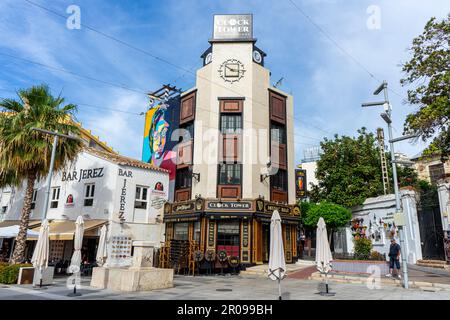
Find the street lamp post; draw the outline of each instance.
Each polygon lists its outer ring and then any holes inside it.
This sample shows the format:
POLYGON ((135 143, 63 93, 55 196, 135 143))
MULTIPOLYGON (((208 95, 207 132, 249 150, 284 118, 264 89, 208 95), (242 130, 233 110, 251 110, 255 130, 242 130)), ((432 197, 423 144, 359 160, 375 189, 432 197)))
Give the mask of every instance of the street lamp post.
POLYGON ((392 135, 392 125, 391 127, 392 119, 391 115, 392 113, 392 109, 388 99, 387 86, 387 82, 383 80, 383 83, 375 90, 374 95, 378 95, 382 90, 384 94, 384 102, 379 102, 363 103, 361 107, 376 106, 383 106, 385 112, 380 115, 387 124, 388 130, 391 158, 395 198, 396 210, 396 216, 402 223, 398 225, 400 242, 402 253, 403 286, 407 290, 409 286, 407 263, 407 254, 406 250, 404 228, 406 228, 403 222, 404 218, 401 206, 400 194, 398 186, 398 181, 396 164, 397 162, 395 156, 394 143, 400 141, 416 137, 410 135, 397 138, 394 139, 392 135))
POLYGON ((42 223, 46 219, 48 210, 48 206, 50 197, 51 185, 51 181, 53 174, 54 165, 56 154, 56 149, 59 137, 66 138, 74 140, 81 140, 80 138, 73 136, 62 134, 60 133, 38 128, 32 128, 32 130, 40 132, 46 134, 53 135, 54 137, 52 146, 52 150, 49 171, 46 182, 46 189, 44 201, 44 210, 42 218, 42 223))

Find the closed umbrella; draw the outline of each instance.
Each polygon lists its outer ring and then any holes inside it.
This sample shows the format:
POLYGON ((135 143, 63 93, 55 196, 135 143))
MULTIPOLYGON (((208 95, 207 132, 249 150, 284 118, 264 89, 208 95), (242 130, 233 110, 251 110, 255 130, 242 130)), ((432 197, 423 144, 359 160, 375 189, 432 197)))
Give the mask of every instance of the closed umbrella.
POLYGON ((72 256, 71 261, 70 268, 73 274, 74 273, 79 272, 80 267, 81 263, 81 251, 84 232, 84 222, 82 216, 78 216, 75 223, 76 227, 75 229, 74 242, 74 252, 72 256))
POLYGON ((40 271, 40 286, 42 289, 42 270, 48 267, 49 251, 49 225, 47 220, 44 220, 40 228, 38 239, 35 247, 31 261, 35 269, 40 271))
MULTIPOLYGON (((74 281, 78 280, 80 274, 81 256, 81 251, 84 232, 84 222, 82 216, 78 216, 75 225, 76 225, 74 237, 74 252, 72 256, 69 271, 73 273, 75 277, 74 281)), ((71 296, 80 296, 76 292, 76 286, 75 282, 74 283, 74 289, 73 294, 68 294, 71 296)))
POLYGON ((332 258, 331 250, 329 245, 326 227, 326 225, 324 220, 321 216, 317 224, 316 237, 316 258, 315 260, 318 271, 325 274, 326 280, 326 293, 329 294, 328 290, 327 275, 330 270, 331 272, 332 266, 331 264, 332 258))
POLYGON ((286 266, 284 252, 282 234, 281 218, 278 211, 276 209, 273 213, 271 220, 270 233, 270 249, 269 264, 268 275, 271 280, 277 280, 279 289, 279 300, 281 300, 281 279, 283 279, 285 275, 286 270, 286 266))
POLYGON ((99 242, 97 250, 96 259, 97 263, 99 266, 103 266, 105 262, 107 255, 107 230, 106 225, 103 225, 100 231, 100 235, 99 242))

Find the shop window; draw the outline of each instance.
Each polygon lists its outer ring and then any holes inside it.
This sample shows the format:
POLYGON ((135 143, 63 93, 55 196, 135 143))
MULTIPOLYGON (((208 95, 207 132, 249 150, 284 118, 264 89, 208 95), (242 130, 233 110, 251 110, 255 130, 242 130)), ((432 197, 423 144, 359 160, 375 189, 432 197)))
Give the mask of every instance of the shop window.
POLYGON ((219 164, 219 184, 222 185, 231 184, 236 185, 240 185, 241 183, 241 164, 219 164))
POLYGON ((58 203, 60 195, 60 187, 53 187, 51 193, 51 199, 50 208, 56 208, 58 207, 58 203))
POLYGON ((199 221, 198 221, 194 223, 194 238, 193 240, 198 242, 200 241, 201 231, 201 225, 199 221))
POLYGON ((148 187, 138 186, 136 188, 135 203, 134 207, 138 209, 146 209, 147 207, 147 203, 148 187))
POLYGON ((272 123, 271 126, 271 141, 279 144, 286 144, 286 131, 284 126, 279 125, 272 123))
POLYGON ((445 171, 443 162, 439 164, 431 165, 429 167, 430 182, 433 184, 435 184, 438 180, 443 178, 445 175, 445 171))
POLYGON ((226 251, 228 256, 235 256, 239 257, 240 233, 240 225, 239 221, 234 220, 232 221, 221 221, 218 223, 217 234, 217 252, 222 250, 226 251))
POLYGON ((176 172, 176 189, 179 189, 190 188, 192 183, 192 176, 189 168, 184 168, 182 169, 178 169, 176 172))
POLYGON ((180 126, 179 141, 180 142, 186 142, 194 138, 194 125, 191 121, 190 123, 186 124, 180 126))
POLYGON ((287 191, 287 172, 284 170, 279 169, 275 175, 271 176, 271 182, 272 188, 278 190, 283 191, 287 191))
POLYGON ((189 223, 175 223, 174 226, 174 239, 177 240, 188 240, 188 231, 189 223))
POLYGON ((95 191, 95 184, 86 184, 85 187, 85 193, 84 206, 93 206, 93 203, 95 191))
POLYGON ((32 210, 35 209, 37 196, 37 191, 35 188, 33 191, 31 206, 30 207, 32 210))
POLYGON ((240 133, 242 129, 242 116, 239 114, 221 114, 220 119, 220 129, 222 134, 240 134, 240 133))

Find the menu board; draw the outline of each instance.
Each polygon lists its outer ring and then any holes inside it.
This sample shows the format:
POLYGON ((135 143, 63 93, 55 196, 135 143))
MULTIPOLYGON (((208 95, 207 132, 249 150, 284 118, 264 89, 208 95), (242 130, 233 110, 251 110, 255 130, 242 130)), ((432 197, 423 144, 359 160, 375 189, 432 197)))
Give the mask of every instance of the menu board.
POLYGON ((110 260, 114 265, 118 265, 123 266, 131 264, 131 259, 132 241, 131 237, 123 236, 113 236, 111 239, 111 243, 110 260))

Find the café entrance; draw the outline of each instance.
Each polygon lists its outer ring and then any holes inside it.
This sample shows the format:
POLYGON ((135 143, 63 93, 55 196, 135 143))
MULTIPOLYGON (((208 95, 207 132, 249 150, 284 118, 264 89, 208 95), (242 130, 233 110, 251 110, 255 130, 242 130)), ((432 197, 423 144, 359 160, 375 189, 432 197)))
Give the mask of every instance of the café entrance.
POLYGON ((267 223, 263 222, 262 225, 262 251, 263 261, 264 263, 268 263, 269 261, 270 247, 270 223, 267 223))

